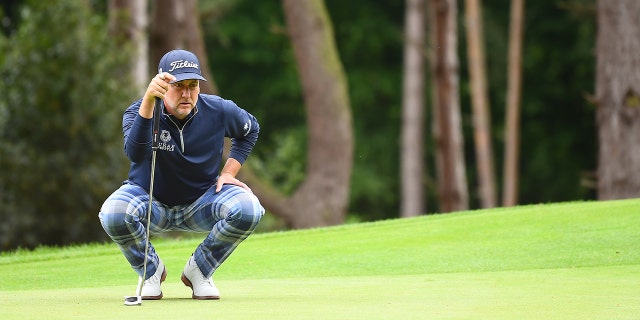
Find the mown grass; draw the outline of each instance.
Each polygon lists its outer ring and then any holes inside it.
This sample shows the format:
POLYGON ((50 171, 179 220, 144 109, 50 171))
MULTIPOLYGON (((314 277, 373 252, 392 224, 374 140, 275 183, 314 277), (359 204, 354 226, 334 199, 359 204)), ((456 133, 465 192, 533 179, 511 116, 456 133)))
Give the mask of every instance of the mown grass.
POLYGON ((562 203, 482 210, 296 231, 256 234, 247 239, 216 273, 214 279, 224 295, 220 301, 191 301, 189 290, 180 283, 179 276, 186 260, 198 243, 198 239, 180 240, 154 239, 153 243, 168 269, 169 277, 163 286, 165 299, 154 302, 145 302, 141 308, 122 307, 122 296, 134 294, 136 276, 113 244, 98 244, 61 248, 39 248, 0 256, 0 314, 4 313, 7 318, 105 318, 141 316, 163 318, 172 315, 228 319, 264 318, 273 319, 537 319, 637 319, 640 312, 640 228, 640 200, 562 203))

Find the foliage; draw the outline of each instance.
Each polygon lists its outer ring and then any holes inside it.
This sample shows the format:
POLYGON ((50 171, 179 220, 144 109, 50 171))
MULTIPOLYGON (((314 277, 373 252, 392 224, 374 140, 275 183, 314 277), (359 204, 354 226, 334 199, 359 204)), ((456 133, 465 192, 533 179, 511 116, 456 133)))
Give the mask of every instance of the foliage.
MULTIPOLYGON (((398 64, 402 56, 402 24, 403 10, 402 3, 397 1, 370 6, 361 1, 326 1, 332 19, 340 56, 348 78, 356 138, 355 162, 351 193, 351 211, 366 212, 367 220, 394 216, 397 194, 384 192, 390 190, 397 190, 398 153, 395 146, 399 132, 401 77, 398 64)), ((289 134, 296 135, 305 127, 303 99, 296 67, 279 3, 267 1, 260 2, 236 0, 226 2, 224 14, 217 15, 204 13, 210 19, 202 18, 206 30, 212 30, 207 36, 207 45, 212 68, 222 95, 234 100, 252 112, 261 121, 261 136, 253 158, 258 157, 265 163, 271 161, 273 150, 279 148, 279 138, 289 134)), ((305 150, 306 141, 297 139, 299 149, 305 150)), ((303 155, 290 161, 305 164, 305 159, 303 155)), ((269 179, 269 174, 258 173, 262 178, 269 179)), ((276 186, 283 185, 282 181, 272 181, 276 186)))
POLYGON ((350 203, 351 212, 359 213, 366 220, 375 220, 397 216, 399 211, 400 183, 399 179, 402 91, 402 76, 404 1, 386 1, 371 5, 366 1, 346 1, 326 0, 327 6, 334 23, 336 39, 340 53, 348 78, 356 141, 350 203))
MULTIPOLYGON (((593 199, 596 192, 588 187, 590 174, 596 167, 596 148, 594 112, 584 96, 593 91, 595 60, 593 53, 595 37, 594 0, 527 2, 523 62, 520 203, 526 204, 544 202, 593 199)), ((397 216, 400 201, 399 156, 404 5, 404 1, 351 1, 325 0, 333 25, 340 56, 348 77, 356 141, 350 203, 350 211, 368 221, 397 216)), ((269 1, 226 0, 223 12, 203 18, 212 68, 222 94, 236 100, 256 114, 264 128, 255 156, 267 163, 273 149, 278 149, 278 133, 299 132, 304 120, 303 102, 281 11, 277 3, 269 1)), ((509 24, 509 6, 499 2, 483 2, 489 95, 492 114, 493 138, 496 179, 501 184, 505 113, 507 47, 509 24)), ((467 173, 473 209, 478 207, 477 184, 464 29, 464 5, 459 1, 459 38, 460 82, 467 173)), ((432 180, 435 176, 434 145, 431 139, 431 101, 427 98, 425 107, 426 161, 429 169, 425 177, 425 195, 428 199, 428 213, 438 210, 432 180)), ((431 84, 428 79, 425 91, 429 96, 431 84)), ((303 163, 305 159, 301 157, 294 160, 303 163)), ((201 0, 201 4, 216 2, 201 0)))
MULTIPOLYGON (((522 135, 528 139, 522 141, 522 175, 527 178, 522 185, 522 200, 527 203, 560 201, 568 199, 595 199, 595 190, 581 182, 589 179, 590 174, 595 174, 597 163, 597 132, 595 124, 595 109, 585 97, 594 94, 596 56, 595 55, 596 18, 595 11, 577 12, 560 6, 561 1, 555 6, 548 8, 531 8, 527 16, 527 27, 528 39, 524 49, 528 56, 524 63, 525 80, 524 87, 535 86, 535 90, 523 91, 522 135)), ((594 5, 595 1, 583 1, 575 1, 594 5)))
MULTIPOLYGON (((98 0, 19 1, 1 3, 5 16, 0 37, 0 88, 4 94, 0 101, 0 215, 0 248, 50 243, 78 242, 105 236, 95 217, 101 203, 125 176, 126 164, 121 148, 120 113, 132 97, 124 68, 127 48, 115 47, 108 38, 105 18, 107 2, 98 0)), ((597 143, 593 108, 584 98, 594 91, 595 0, 527 1, 523 64, 520 204, 593 199, 596 191, 587 187, 596 166, 597 143)), ((280 1, 224 0, 199 0, 209 62, 221 95, 253 113, 261 123, 260 139, 248 164, 258 168, 257 173, 288 193, 304 178, 306 158, 306 124, 304 100, 284 20, 280 1)), ((399 147, 401 113, 404 1, 325 0, 334 28, 337 45, 348 79, 356 144, 349 211, 363 221, 396 217, 400 202, 399 147)), ((483 2, 489 94, 492 118, 497 180, 501 182, 509 6, 502 2, 483 2)), ((464 30, 464 7, 459 0, 459 33, 460 81, 467 173, 473 208, 477 208, 475 162, 464 30)), ((431 179, 434 175, 434 146, 430 138, 430 99, 426 99, 425 161, 429 168, 425 178, 425 195, 429 199, 427 212, 437 211, 431 179)), ((428 79, 425 89, 429 95, 431 83, 428 79)))
MULTIPOLYGON (((8 119, 8 106, 5 104, 0 102, 0 133, 4 131, 7 125, 8 119)), ((0 33, 0 65, 4 64, 6 53, 9 47, 8 44, 8 39, 3 35, 5 34, 0 33)), ((4 18, 5 16, 1 8, 0 9, 0 20, 4 18)), ((1 199, 2 189, 0 184, 0 201, 1 199)), ((2 144, 1 139, 0 144, 2 144)))
POLYGON ((304 162, 299 160, 304 158, 306 149, 299 147, 304 145, 305 132, 296 132, 290 129, 289 131, 277 133, 273 135, 275 142, 269 143, 276 147, 269 150, 265 150, 262 157, 253 157, 247 163, 250 167, 262 177, 278 187, 279 190, 285 194, 290 194, 295 191, 299 184, 303 182, 305 173, 304 162))
POLYGON ((121 149, 120 119, 124 105, 128 103, 130 88, 125 61, 127 49, 113 45, 106 31, 106 22, 103 16, 93 14, 86 1, 57 0, 53 1, 30 1, 21 8, 21 23, 15 33, 10 36, 11 46, 7 48, 0 69, 0 89, 3 93, 0 110, 6 110, 9 125, 0 130, 0 188, 2 192, 0 248, 32 247, 38 244, 60 244, 99 239, 103 233, 99 225, 97 215, 101 203, 118 184, 126 172, 121 149))

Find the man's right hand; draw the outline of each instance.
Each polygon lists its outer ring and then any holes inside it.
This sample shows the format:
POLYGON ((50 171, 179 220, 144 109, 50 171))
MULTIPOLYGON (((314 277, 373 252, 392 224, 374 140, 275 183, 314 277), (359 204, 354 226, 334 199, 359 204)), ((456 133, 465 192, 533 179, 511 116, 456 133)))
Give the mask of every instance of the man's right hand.
POLYGON ((151 80, 143 97, 139 111, 140 116, 147 119, 151 119, 153 116, 153 111, 156 97, 164 100, 164 95, 167 91, 171 82, 176 78, 169 73, 164 72, 158 74, 151 80))

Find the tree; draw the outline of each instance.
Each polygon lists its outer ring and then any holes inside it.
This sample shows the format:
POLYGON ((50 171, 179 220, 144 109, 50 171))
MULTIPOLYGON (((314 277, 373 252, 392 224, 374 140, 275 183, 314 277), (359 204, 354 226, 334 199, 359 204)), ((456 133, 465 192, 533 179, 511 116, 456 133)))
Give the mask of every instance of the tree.
POLYGON ((415 216, 425 212, 425 198, 423 194, 423 182, 424 168, 423 147, 424 143, 423 132, 424 76, 424 48, 425 0, 406 0, 405 26, 404 68, 402 133, 401 166, 402 193, 401 200, 400 215, 404 217, 415 216))
POLYGON ((201 92, 204 93, 214 94, 218 92, 213 75, 210 71, 207 53, 201 26, 197 0, 185 0, 181 1, 167 0, 153 0, 152 15, 149 33, 150 63, 151 74, 156 74, 159 61, 166 52, 179 48, 191 51, 199 57, 200 67, 207 81, 201 83, 201 92))
MULTIPOLYGON (((588 200, 596 198, 595 188, 590 187, 590 178, 596 167, 596 142, 595 111, 584 98, 584 93, 593 90, 595 59, 595 1, 581 0, 551 4, 546 1, 527 1, 527 21, 544 21, 527 31, 527 39, 523 43, 522 71, 528 85, 522 88, 522 111, 521 142, 519 178, 519 203, 526 204, 554 201, 588 200)), ((401 128, 403 28, 405 1, 381 0, 366 6, 360 1, 325 0, 333 24, 336 42, 349 84, 349 97, 354 117, 353 125, 356 144, 348 213, 358 220, 373 220, 397 217, 401 194, 399 167, 401 161, 399 147, 401 128)), ((211 62, 222 93, 253 111, 264 126, 254 154, 248 159, 248 166, 262 163, 255 173, 262 177, 280 172, 271 182, 286 194, 303 179, 306 153, 306 130, 304 108, 300 107, 301 93, 290 44, 283 27, 280 1, 221 1, 230 5, 226 9, 207 14, 203 21, 208 51, 214 53, 211 62)), ((484 33, 487 52, 487 86, 490 105, 506 105, 509 20, 509 6, 491 1, 483 1, 484 33)), ((471 116, 464 106, 471 105, 466 57, 460 60, 460 84, 461 122, 464 134, 466 161, 471 188, 477 188, 475 162, 471 116)), ((495 155, 505 151, 497 139, 505 130, 505 112, 503 108, 491 108, 495 155)), ((433 156, 432 117, 430 109, 426 120, 425 166, 435 167, 433 156)), ((427 213, 438 211, 437 188, 425 176, 427 213)), ((476 209, 480 205, 475 194, 469 206, 476 209)), ((459 52, 466 53, 465 41, 459 41, 459 52)), ((503 165, 501 156, 495 158, 496 170, 503 165)), ((427 105, 432 107, 432 93, 428 91, 427 105)), ((436 45, 428 41, 427 53, 436 45)), ((427 80, 429 91, 434 81, 427 80)), ((459 14, 457 24, 464 22, 459 14)))
POLYGON ((266 207, 286 219, 295 228, 340 224, 344 221, 348 204, 350 180, 353 160, 353 138, 350 107, 346 78, 337 51, 331 23, 323 0, 282 0, 287 25, 287 29, 293 48, 303 89, 308 129, 308 148, 305 180, 290 197, 277 196, 275 191, 265 193, 263 199, 266 207))
POLYGON ((599 144, 598 183, 598 199, 603 200, 640 197, 640 54, 640 22, 637 18, 640 14, 640 2, 635 0, 599 0, 597 4, 598 16, 596 82, 597 121, 599 144))
MULTIPOLYGON (((289 29, 305 93, 309 131, 309 155, 306 179, 292 197, 286 197, 267 183, 256 176, 249 166, 245 166, 240 173, 240 178, 246 181, 260 198, 266 208, 276 215, 282 218, 292 227, 307 227, 342 223, 346 214, 353 149, 353 142, 349 104, 344 75, 332 37, 331 25, 322 1, 289 4, 283 2, 285 12, 294 11, 293 15, 302 14, 320 24, 319 30, 295 16, 287 22, 292 25, 289 29), (317 65, 317 61, 325 61, 327 65, 317 65)), ((156 0, 154 4, 151 34, 151 48, 152 60, 159 60, 162 54, 171 48, 182 47, 195 52, 200 58, 203 71, 207 79, 212 79, 207 62, 209 58, 206 53, 199 20, 198 15, 197 4, 194 0, 178 3, 174 1, 156 0)), ((215 93, 218 89, 214 87, 207 91, 215 93)))
POLYGON ((21 11, 23 15, 19 27, 11 36, 0 71, 3 75, 0 85, 3 95, 0 110, 8 110, 9 126, 0 132, 0 186, 2 204, 0 208, 0 249, 21 247, 30 248, 44 244, 67 244, 107 238, 98 222, 97 214, 104 199, 120 184, 126 173, 126 166, 123 160, 120 121, 122 108, 132 93, 126 59, 129 54, 129 47, 117 47, 107 33, 107 25, 105 19, 91 11, 88 1, 67 0, 31 1, 21 11))
POLYGON ((466 8, 467 54, 469 62, 470 82, 472 90, 471 96, 473 115, 474 138, 476 149, 476 161, 478 174, 480 203, 483 208, 488 208, 495 207, 496 203, 495 178, 492 141, 491 136, 491 126, 486 78, 483 27, 481 6, 478 0, 465 0, 466 8))
POLYGON ((457 27, 456 23, 457 7, 455 0, 430 0, 432 40, 433 44, 431 62, 433 85, 434 138, 436 143, 436 161, 439 205, 441 212, 448 212, 464 210, 468 209, 468 195, 465 169, 459 97, 459 85, 457 47, 457 27))
POLYGON ((149 81, 148 64, 149 66, 148 51, 147 26, 148 26, 147 0, 109 0, 109 26, 110 34, 114 36, 118 46, 121 47, 126 45, 132 47, 135 53, 131 55, 129 64, 132 71, 131 74, 138 92, 144 92, 149 81))
POLYGON ((503 180, 503 206, 515 206, 518 202, 519 161, 520 131, 520 104, 522 76, 522 51, 524 15, 524 4, 525 0, 512 0, 511 5, 511 14, 509 44, 506 119, 504 163, 503 180))

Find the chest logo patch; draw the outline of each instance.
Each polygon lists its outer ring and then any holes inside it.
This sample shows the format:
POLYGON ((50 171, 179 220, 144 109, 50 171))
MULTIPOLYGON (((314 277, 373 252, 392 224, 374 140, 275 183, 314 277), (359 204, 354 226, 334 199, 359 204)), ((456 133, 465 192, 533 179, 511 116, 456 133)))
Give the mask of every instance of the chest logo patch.
POLYGON ((159 143, 158 148, 161 150, 173 152, 176 145, 172 144, 168 144, 168 143, 171 139, 170 133, 166 130, 162 130, 160 134, 160 140, 163 142, 159 143))
POLYGON ((161 133, 160 137, 161 141, 162 141, 166 143, 170 141, 171 139, 170 133, 166 130, 162 130, 161 133))

